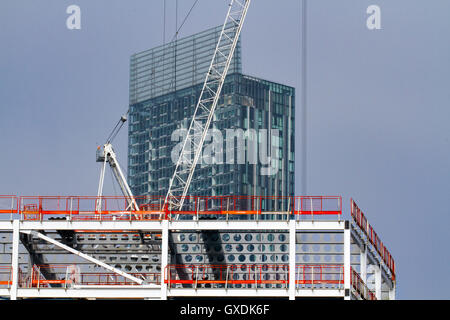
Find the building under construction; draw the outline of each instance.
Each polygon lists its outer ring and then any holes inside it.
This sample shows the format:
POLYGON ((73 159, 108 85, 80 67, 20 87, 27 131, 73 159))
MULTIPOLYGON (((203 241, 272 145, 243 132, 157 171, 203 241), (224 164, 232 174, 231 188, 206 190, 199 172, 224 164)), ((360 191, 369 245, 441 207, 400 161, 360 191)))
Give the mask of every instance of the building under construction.
POLYGON ((342 210, 342 199, 338 197, 291 197, 289 211, 266 211, 261 209, 262 200, 275 200, 259 197, 249 199, 252 207, 244 206, 241 197, 191 197, 185 207, 192 210, 170 212, 167 208, 149 207, 140 211, 129 211, 125 197, 104 197, 102 211, 95 210, 97 197, 27 197, 1 196, 1 253, 0 296, 13 299, 42 297, 67 298, 130 298, 164 299, 180 297, 276 297, 293 299, 307 297, 322 297, 352 299, 395 299, 395 263, 390 253, 352 199, 350 216, 345 220, 342 210), (223 205, 212 209, 207 205, 217 200, 223 205), (203 219, 213 215, 221 219, 203 219), (270 220, 262 218, 269 215, 270 220))
MULTIPOLYGON (((128 180, 124 176, 112 147, 112 141, 128 117, 123 116, 105 144, 97 150, 97 159, 102 165, 97 196, 0 196, 0 297, 12 299, 37 298, 111 298, 168 299, 191 297, 265 297, 293 299, 305 298, 378 299, 395 299, 395 263, 390 253, 355 202, 351 198, 349 212, 343 211, 343 199, 339 196, 294 196, 294 88, 241 74, 239 37, 251 0, 231 0, 223 26, 131 56, 130 85, 128 180), (278 147, 266 155, 276 164, 243 162, 202 164, 202 152, 210 128, 216 129, 269 130, 267 148, 278 147), (104 196, 102 192, 105 172, 109 165, 124 196, 104 196), (174 146, 170 139, 172 131, 186 127, 177 161, 171 162, 170 153, 174 146)), ((246 156, 253 153, 245 143, 246 156)), ((260 142, 259 135, 254 138, 257 146, 260 142)))

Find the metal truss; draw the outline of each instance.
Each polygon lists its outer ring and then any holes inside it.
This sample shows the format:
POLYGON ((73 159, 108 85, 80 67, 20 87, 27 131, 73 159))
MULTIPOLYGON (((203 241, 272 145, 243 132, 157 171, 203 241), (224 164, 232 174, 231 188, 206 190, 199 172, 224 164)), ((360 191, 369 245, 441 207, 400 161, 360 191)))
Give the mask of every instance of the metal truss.
POLYGON ((63 249, 84 259, 94 263, 106 269, 118 274, 135 282, 139 284, 143 284, 143 280, 137 278, 107 264, 101 261, 81 252, 63 244, 47 236, 46 236, 39 232, 32 230, 25 231, 20 231, 23 233, 30 234, 38 237, 59 247, 63 249))
POLYGON ((229 6, 228 12, 208 71, 204 83, 195 111, 184 141, 178 161, 177 161, 174 173, 169 183, 169 188, 164 202, 165 206, 169 206, 170 210, 181 210, 187 193, 197 164, 201 154, 203 145, 219 99, 223 84, 229 68, 251 0, 232 0, 229 6))

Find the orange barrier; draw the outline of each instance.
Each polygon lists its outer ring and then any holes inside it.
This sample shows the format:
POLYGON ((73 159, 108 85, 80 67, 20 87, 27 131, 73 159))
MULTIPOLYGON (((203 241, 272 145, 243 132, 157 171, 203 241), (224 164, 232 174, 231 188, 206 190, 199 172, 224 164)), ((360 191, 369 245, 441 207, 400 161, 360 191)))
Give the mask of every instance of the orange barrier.
POLYGON ((56 219, 59 215, 72 220, 93 221, 132 220, 169 220, 180 216, 191 220, 194 216, 198 218, 204 216, 242 216, 252 219, 277 219, 273 216, 280 215, 295 216, 336 215, 340 216, 342 212, 342 200, 340 196, 303 196, 287 197, 265 196, 186 196, 181 210, 172 210, 168 205, 164 206, 164 196, 142 196, 134 198, 141 210, 132 210, 128 200, 124 197, 58 196, 22 196, 18 198, 14 196, 0 196, 0 213, 19 213, 22 220, 46 220, 51 216, 56 219))
POLYGON ((369 241, 374 247, 392 273, 393 279, 395 281, 395 262, 392 256, 372 227, 368 222, 367 218, 366 218, 353 199, 351 199, 351 214, 352 218, 358 226, 366 235, 369 241))

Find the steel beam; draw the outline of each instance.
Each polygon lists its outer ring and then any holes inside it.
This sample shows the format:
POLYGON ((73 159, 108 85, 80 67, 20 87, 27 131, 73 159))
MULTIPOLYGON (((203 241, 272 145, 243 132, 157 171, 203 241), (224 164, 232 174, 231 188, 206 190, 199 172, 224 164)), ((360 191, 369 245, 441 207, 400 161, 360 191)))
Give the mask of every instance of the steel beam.
POLYGON ((139 284, 143 284, 143 280, 137 278, 111 266, 105 263, 79 251, 72 248, 57 241, 38 232, 34 231, 24 230, 22 233, 30 234, 38 237, 57 246, 74 254, 82 258, 98 265, 108 270, 118 274, 130 280, 139 284))
POLYGON ((296 229, 295 222, 294 220, 290 220, 289 225, 289 268, 290 272, 289 273, 289 299, 291 300, 295 300, 296 278, 295 280, 296 272, 296 229))
POLYGON ((169 252, 169 244, 168 246, 169 238, 168 221, 163 221, 162 235, 161 254, 161 299, 166 300, 167 300, 167 285, 164 281, 164 275, 168 264, 169 252))
MULTIPOLYGON (((163 221, 69 221, 65 220, 61 221, 20 221, 20 229, 23 230, 133 230, 160 231, 163 227, 163 221)), ((225 220, 201 220, 197 221, 168 221, 168 230, 240 230, 244 229, 253 230, 289 230, 289 221, 258 221, 236 220, 225 221, 225 220)), ((344 229, 344 221, 295 221, 295 228, 298 230, 340 230, 344 229)), ((12 223, 8 221, 0 222, 0 230, 13 230, 12 223)))
POLYGON ((345 299, 348 300, 350 299, 351 283, 350 284, 351 274, 351 238, 350 229, 346 228, 344 231, 344 289, 346 293, 345 295, 345 299))
POLYGON ((12 267, 12 282, 10 290, 10 300, 17 300, 18 279, 19 273, 19 235, 20 237, 19 220, 15 220, 13 223, 12 247, 11 265, 12 267))

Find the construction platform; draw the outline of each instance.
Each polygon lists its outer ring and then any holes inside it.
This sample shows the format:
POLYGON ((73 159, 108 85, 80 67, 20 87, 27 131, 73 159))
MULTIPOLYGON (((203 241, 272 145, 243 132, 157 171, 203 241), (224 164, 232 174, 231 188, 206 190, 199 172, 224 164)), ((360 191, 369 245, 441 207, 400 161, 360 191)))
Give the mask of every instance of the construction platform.
POLYGON ((258 197, 231 196, 215 197, 186 197, 182 210, 172 211, 164 207, 164 198, 135 197, 141 211, 129 210, 130 206, 125 197, 34 197, 0 196, 0 297, 12 299, 33 298, 112 298, 171 299, 181 297, 265 297, 293 299, 303 298, 378 299, 395 299, 395 261, 355 202, 351 200, 350 214, 347 220, 343 218, 342 198, 338 196, 258 197))

